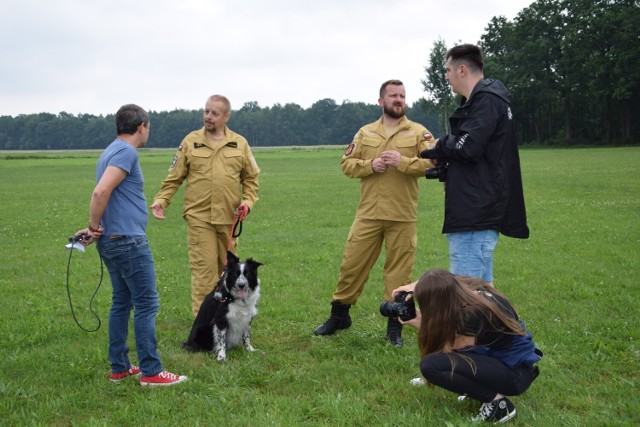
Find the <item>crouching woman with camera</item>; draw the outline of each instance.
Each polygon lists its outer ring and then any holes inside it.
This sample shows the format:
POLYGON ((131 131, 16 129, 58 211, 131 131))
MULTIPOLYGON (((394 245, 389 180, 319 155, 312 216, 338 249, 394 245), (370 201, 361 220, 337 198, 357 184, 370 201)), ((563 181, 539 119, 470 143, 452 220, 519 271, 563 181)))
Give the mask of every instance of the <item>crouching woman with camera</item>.
POLYGON ((413 297, 419 308, 414 319, 400 322, 418 328, 418 342, 422 359, 420 365, 421 373, 429 383, 482 402, 479 414, 475 419, 493 422, 504 422, 516 416, 516 409, 507 396, 519 395, 528 389, 539 373, 536 363, 542 358, 542 352, 536 348, 531 335, 526 329, 510 302, 492 286, 480 279, 454 275, 444 269, 430 269, 417 282, 395 289, 393 295, 402 292, 413 292, 413 297))

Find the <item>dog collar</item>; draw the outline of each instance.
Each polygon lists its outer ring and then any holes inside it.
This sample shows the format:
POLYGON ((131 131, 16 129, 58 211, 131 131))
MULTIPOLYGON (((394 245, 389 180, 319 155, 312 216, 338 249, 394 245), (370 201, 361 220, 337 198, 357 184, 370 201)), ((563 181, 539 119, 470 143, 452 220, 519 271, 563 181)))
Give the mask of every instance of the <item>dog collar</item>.
POLYGON ((214 299, 215 299, 219 302, 223 302, 227 301, 228 302, 233 300, 233 299, 225 288, 220 286, 214 290, 214 299))

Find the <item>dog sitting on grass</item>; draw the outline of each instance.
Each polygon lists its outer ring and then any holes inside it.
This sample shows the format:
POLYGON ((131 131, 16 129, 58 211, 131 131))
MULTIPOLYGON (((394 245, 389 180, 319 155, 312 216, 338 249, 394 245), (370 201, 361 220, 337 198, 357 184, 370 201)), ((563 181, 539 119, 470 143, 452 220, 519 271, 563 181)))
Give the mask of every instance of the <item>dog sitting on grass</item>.
POLYGON ((194 321, 188 340, 182 344, 183 348, 191 352, 210 351, 216 353, 217 360, 221 362, 226 360, 226 351, 242 343, 246 351, 256 351, 250 342, 251 334, 251 324, 257 313, 257 305, 260 295, 260 281, 257 274, 257 270, 261 263, 249 258, 243 263, 233 253, 227 252, 227 262, 222 275, 213 291, 206 296, 194 321))

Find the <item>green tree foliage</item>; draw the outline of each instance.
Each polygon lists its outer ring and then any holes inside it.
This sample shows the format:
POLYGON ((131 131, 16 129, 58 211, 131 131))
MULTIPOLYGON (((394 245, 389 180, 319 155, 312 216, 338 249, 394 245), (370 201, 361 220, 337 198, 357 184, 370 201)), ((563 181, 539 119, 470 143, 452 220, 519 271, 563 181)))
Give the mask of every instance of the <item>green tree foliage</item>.
MULTIPOLYGON (((485 76, 502 80, 510 90, 513 98, 512 106, 517 118, 519 140, 523 143, 558 145, 631 144, 640 142, 640 125, 636 119, 640 114, 640 103, 636 95, 640 89, 640 38, 637 33, 640 26, 640 3, 636 0, 538 0, 520 12, 512 22, 501 15, 490 20, 480 41, 485 54, 485 76)), ((433 44, 423 86, 428 95, 424 107, 437 108, 442 115, 451 96, 443 86, 444 77, 439 73, 438 64, 447 55, 442 39, 433 44)))
POLYGON ((539 0, 522 10, 511 23, 503 17, 493 17, 481 39, 486 59, 485 76, 502 80, 512 92, 514 112, 517 116, 520 140, 525 143, 552 144, 618 144, 637 143, 640 139, 640 126, 636 118, 640 115, 640 103, 635 95, 640 89, 640 39, 637 32, 640 27, 640 2, 631 0, 539 0))
MULTIPOLYGON (((640 2, 636 0, 537 0, 523 10, 511 21, 502 16, 491 18, 479 43, 485 52, 485 77, 501 79, 511 91, 513 112, 516 116, 519 141, 524 144, 563 145, 640 144, 640 65, 640 2)), ((257 102, 248 102, 232 114, 229 126, 246 137, 252 146, 348 145, 359 127, 380 117, 380 106, 346 101, 339 105, 333 99, 321 99, 306 110, 294 103, 261 108, 257 102)), ((58 115, 47 113, 0 117, 0 149, 69 149, 102 148, 115 136, 114 115, 100 116, 84 114, 76 116, 61 111, 58 115)), ((443 39, 434 42, 422 85, 428 96, 407 107, 408 118, 425 125, 436 137, 446 131, 446 118, 450 115, 454 98, 444 78, 443 65, 447 51, 443 39)), ((150 147, 176 147, 187 133, 202 126, 202 110, 176 110, 168 112, 149 112, 152 123, 150 147)))
POLYGON ((437 111, 439 111, 439 127, 446 133, 450 132, 448 119, 453 110, 454 97, 452 93, 449 85, 445 78, 445 73, 444 66, 446 59, 447 48, 444 40, 440 38, 434 43, 433 48, 429 56, 429 66, 425 67, 426 79, 420 80, 424 90, 427 94, 427 100, 435 104, 437 111))
MULTIPOLYGON (((239 110, 233 111, 228 124, 230 128, 246 137, 252 146, 289 146, 348 145, 361 125, 377 120, 381 114, 380 106, 346 101, 339 105, 333 99, 322 99, 313 104, 308 110, 296 104, 276 105, 263 108, 256 102, 245 103, 239 110)), ((0 116, 0 149, 23 150, 62 149, 93 149, 104 148, 115 136, 114 115, 96 116, 86 114, 75 116, 62 111, 58 115, 47 113, 21 115, 16 117, 0 116)), ((152 127, 148 147, 176 147, 188 133, 202 127, 202 110, 176 110, 168 112, 149 112, 152 127)), ((407 109, 408 117, 427 126, 433 132, 437 131, 437 114, 432 110, 421 108, 425 100, 421 100, 407 109)))

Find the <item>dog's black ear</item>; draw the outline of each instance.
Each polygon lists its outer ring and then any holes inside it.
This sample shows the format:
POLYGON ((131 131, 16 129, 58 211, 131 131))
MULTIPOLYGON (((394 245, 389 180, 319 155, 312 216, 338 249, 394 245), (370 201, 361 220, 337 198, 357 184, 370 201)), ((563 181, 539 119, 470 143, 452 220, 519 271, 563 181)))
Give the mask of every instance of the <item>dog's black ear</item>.
POLYGON ((227 251, 227 264, 238 263, 239 263, 239 258, 234 254, 231 251, 227 251))
POLYGON ((256 269, 263 264, 257 261, 256 261, 252 258, 248 258, 245 263, 251 266, 256 269))

